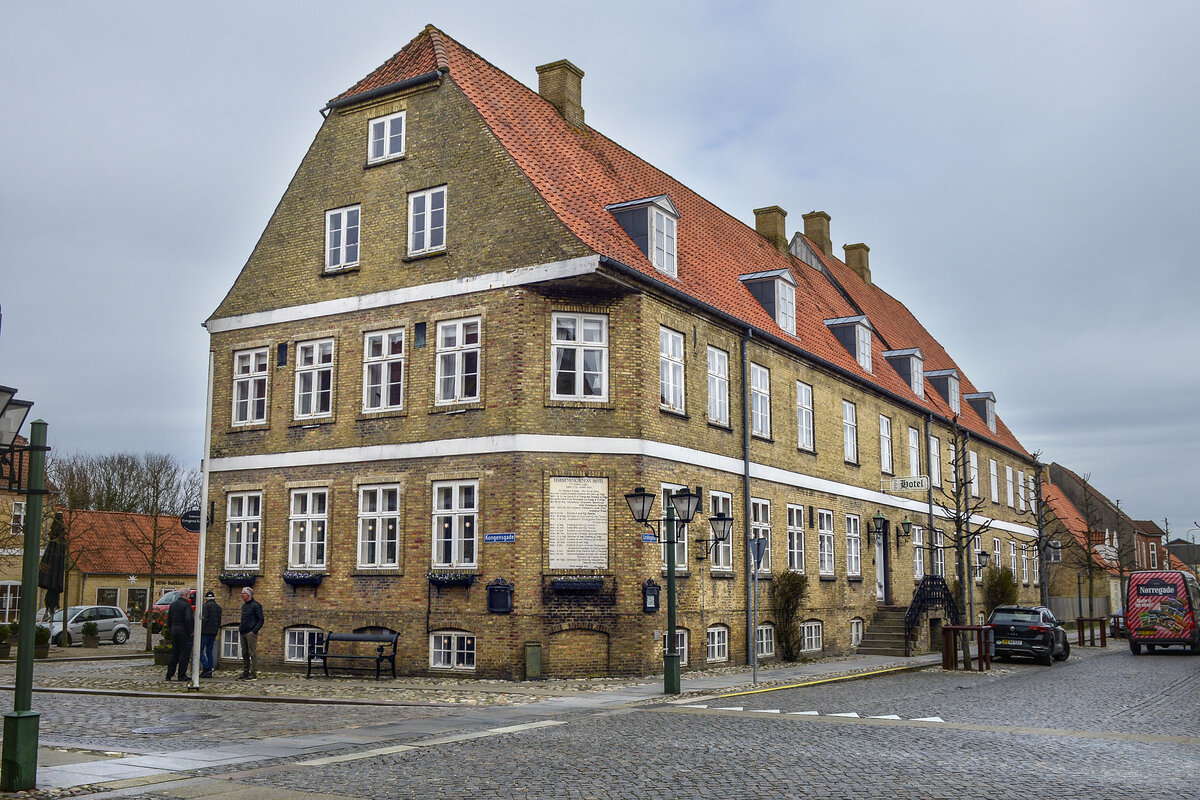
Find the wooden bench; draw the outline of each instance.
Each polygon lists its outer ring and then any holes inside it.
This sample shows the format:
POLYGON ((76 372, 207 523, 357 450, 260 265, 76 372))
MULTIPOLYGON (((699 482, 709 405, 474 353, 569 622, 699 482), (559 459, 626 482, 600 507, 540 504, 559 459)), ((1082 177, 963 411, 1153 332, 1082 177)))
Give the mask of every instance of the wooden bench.
POLYGON ((386 662, 390 665, 391 675, 395 679, 395 661, 398 638, 398 633, 336 633, 331 631, 326 633, 323 644, 311 644, 309 648, 307 678, 311 678, 313 662, 319 660, 322 664, 324 675, 329 676, 328 666, 330 659, 343 660, 351 662, 345 669, 369 670, 370 666, 353 666, 354 662, 368 661, 374 663, 375 679, 379 680, 382 665, 386 662), (347 642, 352 649, 355 643, 377 643, 376 653, 368 655, 330 652, 331 646, 339 642, 347 642))

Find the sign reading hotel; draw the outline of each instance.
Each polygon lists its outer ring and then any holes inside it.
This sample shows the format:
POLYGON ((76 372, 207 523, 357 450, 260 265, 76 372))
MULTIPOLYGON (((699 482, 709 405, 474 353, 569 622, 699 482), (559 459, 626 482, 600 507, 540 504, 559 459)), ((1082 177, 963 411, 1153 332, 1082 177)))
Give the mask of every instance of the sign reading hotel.
POLYGON ((608 569, 608 479, 583 477, 550 477, 549 482, 549 568, 554 569, 608 569))
POLYGON ((911 477, 895 477, 890 480, 890 487, 892 492, 923 491, 927 491, 930 487, 930 480, 928 476, 915 476, 911 477))

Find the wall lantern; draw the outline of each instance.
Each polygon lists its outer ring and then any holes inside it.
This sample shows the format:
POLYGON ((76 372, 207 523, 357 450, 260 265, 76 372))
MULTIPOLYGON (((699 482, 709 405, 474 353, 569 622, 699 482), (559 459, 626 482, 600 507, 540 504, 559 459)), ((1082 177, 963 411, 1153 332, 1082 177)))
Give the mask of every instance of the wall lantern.
POLYGON ((648 579, 642 584, 643 604, 643 612, 651 614, 656 613, 659 609, 660 605, 660 601, 659 597, 661 588, 653 579, 648 579))
POLYGON ((506 614, 512 612, 512 599, 514 584, 499 577, 487 584, 487 609, 488 613, 506 614))

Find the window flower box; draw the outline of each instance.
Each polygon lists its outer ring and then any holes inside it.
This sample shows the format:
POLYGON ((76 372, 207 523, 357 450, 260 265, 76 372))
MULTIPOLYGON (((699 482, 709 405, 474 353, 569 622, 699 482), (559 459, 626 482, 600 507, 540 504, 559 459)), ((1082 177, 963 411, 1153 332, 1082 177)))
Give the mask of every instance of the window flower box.
POLYGON ((600 592, 604 587, 604 578, 591 576, 563 576, 550 579, 551 589, 557 593, 566 594, 592 594, 600 592))
POLYGON ((220 573, 217 578, 220 583, 229 587, 253 587, 258 577, 257 573, 249 573, 231 572, 229 573, 220 573))
POLYGON ((425 575, 430 584, 438 588, 459 586, 464 587, 469 587, 476 581, 476 573, 450 572, 446 572, 430 571, 425 575))
POLYGON ((285 572, 283 575, 284 582, 293 587, 316 587, 320 585, 324 577, 324 573, 302 572, 285 572))

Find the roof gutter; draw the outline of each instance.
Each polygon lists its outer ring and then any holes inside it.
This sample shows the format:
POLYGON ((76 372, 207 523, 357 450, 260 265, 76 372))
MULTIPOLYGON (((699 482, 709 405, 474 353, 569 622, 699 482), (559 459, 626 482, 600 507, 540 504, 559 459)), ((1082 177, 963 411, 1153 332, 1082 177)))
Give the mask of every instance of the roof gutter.
MULTIPOLYGON (((757 338, 770 341, 785 349, 798 354, 810 361, 856 383, 864 383, 859 376, 802 348, 795 344, 762 330, 739 318, 697 299, 683 291, 667 284, 655 281, 644 273, 606 255, 599 255, 600 263, 642 283, 651 283, 655 288, 672 297, 697 307, 738 328, 749 331, 754 331, 757 338)), ((878 385, 870 384, 871 390, 921 415, 929 414, 949 425, 952 421, 878 385)), ((1030 454, 1023 454, 1003 444, 988 439, 994 446, 1022 460, 1031 460, 1030 454)))
POLYGON ((342 98, 329 101, 321 113, 325 117, 330 111, 354 104, 369 101, 381 96, 424 84, 438 79, 449 70, 443 67, 430 72, 342 98))

